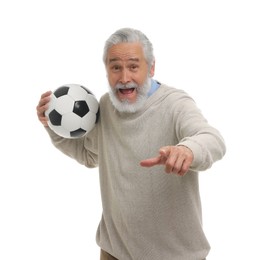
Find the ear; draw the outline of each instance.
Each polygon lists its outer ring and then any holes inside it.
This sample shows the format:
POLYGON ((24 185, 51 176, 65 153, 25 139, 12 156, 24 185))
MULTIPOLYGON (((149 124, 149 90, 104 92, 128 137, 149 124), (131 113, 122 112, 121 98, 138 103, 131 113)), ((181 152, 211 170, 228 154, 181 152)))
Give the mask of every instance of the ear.
POLYGON ((155 68, 155 61, 153 61, 153 63, 149 71, 149 76, 152 77, 154 76, 155 68))

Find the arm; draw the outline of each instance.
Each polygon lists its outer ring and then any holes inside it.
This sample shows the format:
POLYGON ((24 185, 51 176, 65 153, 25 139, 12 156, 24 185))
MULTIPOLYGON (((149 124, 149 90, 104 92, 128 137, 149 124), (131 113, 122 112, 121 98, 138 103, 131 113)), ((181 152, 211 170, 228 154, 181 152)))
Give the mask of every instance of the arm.
POLYGON ((50 100, 51 91, 47 91, 41 95, 41 97, 36 108, 37 114, 39 121, 43 124, 49 135, 54 146, 65 154, 72 158, 76 160, 80 163, 90 168, 98 166, 97 138, 97 132, 96 127, 88 134, 84 138, 70 139, 64 138, 59 136, 50 129, 48 125, 48 119, 45 115, 45 112, 48 108, 48 104, 50 100))
POLYGON ((152 158, 141 161, 141 166, 146 167, 151 167, 155 165, 164 165, 166 173, 175 173, 183 176, 188 170, 199 171, 205 170, 211 167, 214 162, 221 159, 224 155, 226 150, 224 140, 218 130, 211 126, 203 116, 193 100, 187 95, 180 100, 175 100, 174 104, 172 107, 171 114, 173 114, 172 125, 175 129, 176 137, 179 141, 175 146, 166 146, 161 148, 157 157, 152 158))

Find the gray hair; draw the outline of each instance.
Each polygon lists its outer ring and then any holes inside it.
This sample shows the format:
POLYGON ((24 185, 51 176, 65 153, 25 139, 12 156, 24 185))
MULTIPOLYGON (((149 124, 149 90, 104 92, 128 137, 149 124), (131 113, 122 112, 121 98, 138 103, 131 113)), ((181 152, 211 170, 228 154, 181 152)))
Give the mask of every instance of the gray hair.
POLYGON ((147 63, 150 69, 153 64, 154 60, 155 60, 153 52, 153 48, 152 44, 146 36, 140 31, 135 29, 129 28, 123 28, 118 30, 109 37, 104 46, 103 59, 104 64, 106 65, 108 50, 113 46, 120 43, 130 43, 137 42, 141 43, 147 63))

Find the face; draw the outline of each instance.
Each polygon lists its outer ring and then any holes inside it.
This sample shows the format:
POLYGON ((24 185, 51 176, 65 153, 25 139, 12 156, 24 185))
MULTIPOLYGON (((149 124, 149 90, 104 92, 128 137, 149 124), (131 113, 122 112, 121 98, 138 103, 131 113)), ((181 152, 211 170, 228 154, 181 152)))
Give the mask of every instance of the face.
POLYGON ((130 104, 134 104, 138 101, 140 94, 147 84, 149 85, 149 78, 154 75, 154 63, 150 69, 144 56, 143 48, 140 43, 121 43, 113 46, 109 49, 106 62, 106 67, 108 78, 109 84, 115 97, 118 101, 123 102, 130 104))

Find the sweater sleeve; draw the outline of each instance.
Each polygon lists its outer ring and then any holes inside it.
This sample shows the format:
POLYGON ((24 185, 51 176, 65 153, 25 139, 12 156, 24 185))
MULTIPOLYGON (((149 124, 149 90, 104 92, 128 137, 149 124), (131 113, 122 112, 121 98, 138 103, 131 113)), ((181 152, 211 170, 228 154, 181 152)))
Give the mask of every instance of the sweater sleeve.
POLYGON ((177 145, 182 145, 187 147, 191 149, 194 155, 194 159, 190 169, 194 171, 202 171, 210 168, 213 164, 215 162, 219 160, 224 156, 226 152, 226 148, 224 140, 222 136, 218 130, 214 127, 209 124, 196 105, 193 99, 187 95, 181 102, 180 108, 178 107, 175 120, 176 124, 176 131, 178 136, 179 142, 177 145))
POLYGON ((93 168, 98 166, 98 160, 97 137, 97 125, 92 131, 85 136, 81 138, 72 139, 64 138, 58 135, 52 131, 49 127, 45 127, 49 135, 54 146, 66 155, 74 159, 80 163, 80 164, 84 165, 89 168, 93 168))

